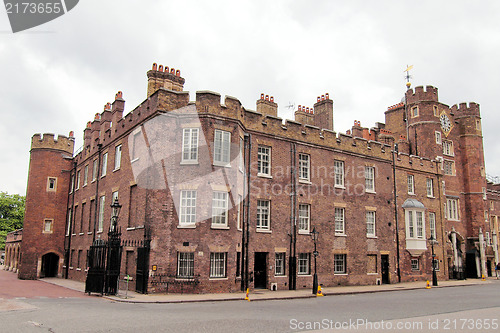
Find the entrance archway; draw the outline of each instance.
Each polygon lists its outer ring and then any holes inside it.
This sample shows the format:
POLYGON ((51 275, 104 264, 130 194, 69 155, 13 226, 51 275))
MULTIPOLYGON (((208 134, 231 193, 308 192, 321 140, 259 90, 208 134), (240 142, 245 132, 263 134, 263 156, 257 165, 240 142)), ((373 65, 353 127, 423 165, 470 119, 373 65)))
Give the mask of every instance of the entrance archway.
POLYGON ((48 253, 44 255, 43 254, 42 258, 41 277, 56 277, 58 272, 59 260, 59 256, 54 253, 48 253))

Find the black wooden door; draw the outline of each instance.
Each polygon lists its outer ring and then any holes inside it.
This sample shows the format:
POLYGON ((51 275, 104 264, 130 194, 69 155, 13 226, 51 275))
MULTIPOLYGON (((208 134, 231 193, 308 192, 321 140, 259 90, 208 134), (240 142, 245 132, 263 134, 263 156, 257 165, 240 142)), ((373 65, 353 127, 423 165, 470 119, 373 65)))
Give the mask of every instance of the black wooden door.
POLYGON ((149 247, 137 247, 137 254, 136 277, 136 292, 143 293, 143 294, 147 293, 148 280, 149 270, 149 247))
POLYGON ((390 283, 389 276, 389 256, 387 255, 381 255, 381 263, 382 279, 382 283, 384 284, 388 284, 390 283))
POLYGON ((267 253, 265 252, 256 252, 255 254, 254 265, 254 288, 259 289, 266 289, 267 287, 267 253))

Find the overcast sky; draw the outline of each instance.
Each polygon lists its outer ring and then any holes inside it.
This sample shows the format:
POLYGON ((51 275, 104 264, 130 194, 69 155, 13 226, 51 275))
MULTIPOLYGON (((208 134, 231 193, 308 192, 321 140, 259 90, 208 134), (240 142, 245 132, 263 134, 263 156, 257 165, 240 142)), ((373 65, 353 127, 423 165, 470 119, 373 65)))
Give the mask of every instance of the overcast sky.
POLYGON ((449 105, 473 101, 481 105, 487 174, 500 177, 500 146, 498 142, 500 74, 500 1, 322 1, 300 0, 205 1, 191 0, 178 1, 84 0, 64 16, 28 31, 12 34, 5 10, 0 8, 0 191, 25 194, 28 170, 30 141, 33 134, 46 132, 66 135, 73 130, 77 139, 76 148, 80 147, 86 122, 108 102, 112 102, 117 91, 123 91, 127 113, 146 98, 146 73, 154 62, 179 69, 193 101, 197 90, 209 90, 238 98, 246 108, 253 109, 261 93, 272 95, 279 104, 279 117, 293 119, 293 111, 285 106, 291 104, 313 106, 317 96, 328 92, 334 102, 334 127, 337 132, 345 132, 357 119, 363 126, 372 127, 377 121, 384 122, 384 110, 402 99, 405 89, 404 70, 407 64, 412 65, 413 86, 430 85, 438 87, 440 101, 449 105))

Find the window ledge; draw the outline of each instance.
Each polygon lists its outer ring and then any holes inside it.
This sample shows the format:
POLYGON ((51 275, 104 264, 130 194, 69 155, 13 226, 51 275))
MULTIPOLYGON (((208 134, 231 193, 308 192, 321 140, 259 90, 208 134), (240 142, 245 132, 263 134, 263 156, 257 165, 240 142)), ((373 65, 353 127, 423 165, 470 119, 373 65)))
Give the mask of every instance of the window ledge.
POLYGON ((90 182, 93 183, 97 180, 95 179, 94 179, 90 182))
POLYGON ((259 173, 258 172, 257 176, 263 178, 272 179, 273 177, 271 175, 259 173))
POLYGON ((302 184, 312 185, 312 182, 310 180, 304 179, 299 179, 299 183, 302 184))
POLYGON ((427 198, 435 199, 435 196, 427 196, 427 198))
POLYGON ((272 233, 272 230, 262 229, 256 229, 256 232, 261 233, 272 233))
POLYGON ((132 160, 131 159, 131 163, 133 163, 139 160, 139 157, 136 158, 132 160))
POLYGON ((346 273, 334 273, 334 276, 348 276, 348 274, 346 273))
POLYGON ((71 236, 76 236, 76 233, 72 233, 71 236))
POLYGON ((408 195, 416 196, 415 195, 417 194, 413 193, 408 193, 408 195))
POLYGON ((112 170, 112 172, 115 172, 120 170, 120 168, 119 168, 112 170))
POLYGON ((196 161, 182 161, 181 160, 180 165, 199 165, 199 163, 196 159, 196 161))
POLYGON ((98 234, 102 234, 104 232, 101 230, 96 232, 98 234))
POLYGON ((345 189, 347 188, 343 185, 334 185, 335 188, 344 189, 345 189))
POLYGON ((93 233, 91 232, 87 232, 88 235, 91 235, 93 233))
POLYGON ((76 268, 76 271, 81 271, 81 268, 76 268))
POLYGON ((85 234, 82 232, 79 233, 80 236, 85 234))
POLYGON ((181 224, 177 225, 177 228, 180 229, 192 229, 196 228, 196 225, 194 224, 186 224, 182 225, 181 224))
POLYGON ((302 274, 298 273, 297 276, 298 277, 310 277, 313 275, 309 274, 302 274))
POLYGON ((75 269, 74 268, 70 266, 69 269, 71 270, 75 269))
POLYGON ((209 281, 215 281, 228 280, 228 277, 211 277, 210 276, 209 281))
POLYGON ((225 226, 221 225, 222 226, 217 225, 213 225, 212 223, 211 228, 212 229, 227 230, 231 229, 230 228, 229 226, 225 226))
POLYGON ((376 191, 372 190, 365 190, 365 193, 376 194, 376 191))
POLYGON ((303 235, 308 235, 308 236, 310 235, 310 231, 306 231, 300 230, 299 229, 298 234, 303 235))
POLYGON ((373 276, 377 276, 380 274, 378 273, 367 273, 367 275, 373 276))
POLYGON ((231 165, 229 163, 227 164, 219 162, 214 162, 213 165, 216 166, 228 168, 231 168, 231 165))
POLYGON ((369 239, 377 239, 378 237, 377 236, 373 236, 367 235, 366 237, 369 239))
POLYGON ((348 236, 344 233, 335 233, 335 236, 338 237, 346 237, 348 236))
POLYGON ((285 278, 289 276, 286 275, 275 275, 276 278, 285 278))

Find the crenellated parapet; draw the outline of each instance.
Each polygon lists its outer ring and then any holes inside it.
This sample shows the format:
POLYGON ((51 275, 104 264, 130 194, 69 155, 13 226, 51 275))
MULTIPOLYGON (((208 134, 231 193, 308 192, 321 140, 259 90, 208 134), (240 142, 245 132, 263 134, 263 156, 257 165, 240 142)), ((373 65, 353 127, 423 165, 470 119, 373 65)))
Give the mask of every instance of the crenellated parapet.
POLYGON ((43 135, 38 133, 32 136, 31 145, 31 150, 38 149, 44 149, 59 150, 68 153, 72 155, 74 150, 74 142, 75 140, 73 136, 73 132, 71 132, 69 137, 61 135, 56 136, 52 133, 44 133, 43 135))
POLYGON ((463 102, 465 103, 454 104, 456 105, 451 106, 450 111, 454 114, 455 118, 457 118, 465 116, 480 116, 480 109, 479 104, 478 104, 474 102, 467 103, 463 102))
POLYGON ((431 101, 434 102, 438 102, 438 88, 431 86, 426 86, 425 88, 422 86, 418 86, 413 89, 408 89, 406 92, 406 100, 407 104, 411 104, 421 102, 427 102, 431 101))

